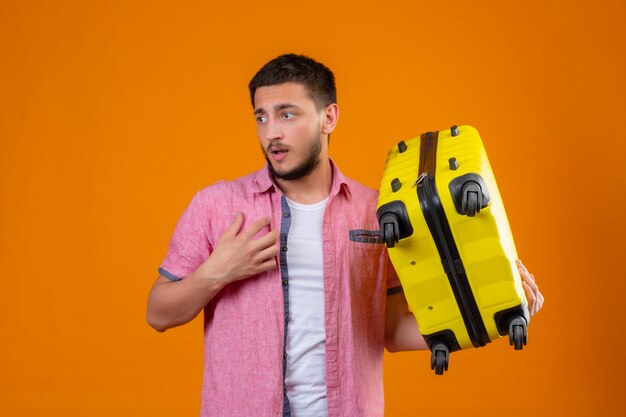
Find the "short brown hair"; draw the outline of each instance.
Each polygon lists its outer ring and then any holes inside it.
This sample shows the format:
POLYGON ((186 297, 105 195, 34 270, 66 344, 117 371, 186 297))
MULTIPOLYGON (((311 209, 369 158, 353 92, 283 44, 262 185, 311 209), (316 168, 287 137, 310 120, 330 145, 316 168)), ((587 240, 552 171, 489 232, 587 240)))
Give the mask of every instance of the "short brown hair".
POLYGON ((289 53, 279 56, 265 64, 255 75, 249 83, 249 89, 252 106, 254 107, 254 97, 257 87, 270 86, 291 82, 304 85, 309 95, 319 109, 320 109, 337 102, 336 93, 335 78, 333 72, 326 66, 306 56, 289 53))

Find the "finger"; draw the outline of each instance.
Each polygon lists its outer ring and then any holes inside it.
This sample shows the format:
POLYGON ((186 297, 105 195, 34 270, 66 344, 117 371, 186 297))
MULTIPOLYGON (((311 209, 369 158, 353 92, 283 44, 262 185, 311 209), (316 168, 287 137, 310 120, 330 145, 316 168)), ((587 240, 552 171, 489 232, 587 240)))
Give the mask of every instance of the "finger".
POLYGON ((532 315, 530 316, 534 315, 534 308, 536 299, 535 295, 529 285, 525 282, 522 283, 522 284, 524 288, 526 296, 528 303, 529 313, 532 315))
POLYGON ((536 283, 529 274, 525 274, 525 279, 522 280, 534 291, 532 292, 536 294, 539 290, 538 291, 538 286, 536 283))
POLYGON ((522 282, 522 285, 525 293, 527 297, 528 298, 535 295, 532 293, 532 289, 530 287, 526 282, 522 282))
POLYGON ((538 298, 539 290, 537 284, 533 281, 529 281, 526 281, 526 283, 531 290, 536 299, 538 298))
POLYGON ((542 309, 544 302, 544 298, 540 291, 537 295, 537 300, 536 304, 537 304, 536 312, 537 312, 542 309))
POLYGON ((251 275, 254 275, 259 274, 262 272, 269 271, 275 268, 276 266, 276 258, 268 258, 270 259, 265 259, 259 262, 256 262, 252 268, 251 269, 251 275))
POLYGON ((520 269, 520 270, 524 271, 525 274, 530 274, 529 270, 526 267, 522 262, 521 260, 518 260, 518 265, 520 269))
POLYGON ((278 234, 278 230, 273 230, 271 231, 252 242, 254 250, 262 250, 272 246, 278 247, 279 243, 278 234))
POLYGON ((527 272, 521 267, 519 267, 518 270, 521 278, 523 282, 525 282, 529 281, 529 278, 527 272))
POLYGON ((264 248, 258 252, 255 256, 255 259, 257 259, 260 261, 264 261, 268 259, 273 258, 279 253, 279 246, 277 241, 274 245, 264 248))
POLYGON ((265 227, 271 223, 271 218, 265 217, 256 221, 250 225, 239 234, 244 238, 250 239, 256 235, 260 231, 265 227))
POLYGON ((243 213, 239 212, 236 212, 235 217, 231 223, 224 232, 223 235, 229 236, 232 237, 236 236, 241 228, 244 222, 244 218, 243 213))
POLYGON ((256 274, 257 273, 259 273, 268 271, 272 270, 276 268, 276 262, 275 258, 271 258, 264 261, 258 265, 256 274))
POLYGON ((522 265, 519 269, 520 275, 521 278, 523 282, 527 282, 532 287, 536 287, 534 276, 527 271, 522 265))
POLYGON ((539 297, 540 293, 538 289, 534 290, 533 291, 534 300, 533 311, 533 315, 535 314, 541 309, 542 305, 539 297))

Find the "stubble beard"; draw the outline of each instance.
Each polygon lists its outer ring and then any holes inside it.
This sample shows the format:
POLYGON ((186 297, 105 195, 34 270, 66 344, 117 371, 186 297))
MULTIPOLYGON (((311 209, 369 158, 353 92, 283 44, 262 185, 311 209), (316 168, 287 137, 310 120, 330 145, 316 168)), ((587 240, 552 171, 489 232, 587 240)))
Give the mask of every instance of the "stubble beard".
POLYGON ((322 148, 322 138, 319 134, 317 140, 313 140, 309 149, 308 155, 304 161, 290 171, 282 172, 276 171, 267 155, 265 149, 263 149, 263 153, 268 165, 270 173, 273 178, 287 181, 300 179, 310 174, 320 163, 319 158, 322 148))

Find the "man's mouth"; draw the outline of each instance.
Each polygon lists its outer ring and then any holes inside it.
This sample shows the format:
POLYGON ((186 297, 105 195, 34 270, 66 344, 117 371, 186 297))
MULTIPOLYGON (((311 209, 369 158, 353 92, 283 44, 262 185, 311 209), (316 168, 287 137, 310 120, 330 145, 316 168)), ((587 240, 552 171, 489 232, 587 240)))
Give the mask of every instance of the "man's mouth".
POLYGON ((285 158, 288 152, 288 149, 284 148, 283 148, 274 147, 269 149, 269 153, 272 157, 273 160, 279 161, 285 158))

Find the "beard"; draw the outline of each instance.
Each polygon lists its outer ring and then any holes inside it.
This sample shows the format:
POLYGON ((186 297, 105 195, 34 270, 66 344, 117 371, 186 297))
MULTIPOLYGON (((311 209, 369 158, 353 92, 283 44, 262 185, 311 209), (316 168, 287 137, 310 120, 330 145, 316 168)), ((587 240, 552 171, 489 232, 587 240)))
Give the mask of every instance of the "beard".
POLYGON ((300 164, 291 170, 282 172, 275 170, 270 160, 267 155, 267 152, 263 149, 264 156, 268 164, 269 170, 273 178, 283 180, 296 180, 304 177, 310 174, 319 164, 319 158, 322 148, 322 139, 320 134, 318 137, 312 141, 304 161, 300 164))

